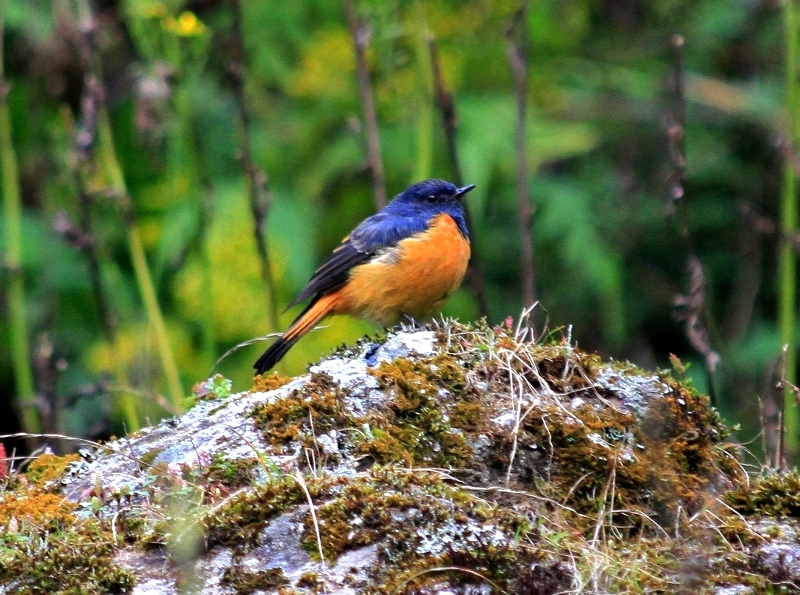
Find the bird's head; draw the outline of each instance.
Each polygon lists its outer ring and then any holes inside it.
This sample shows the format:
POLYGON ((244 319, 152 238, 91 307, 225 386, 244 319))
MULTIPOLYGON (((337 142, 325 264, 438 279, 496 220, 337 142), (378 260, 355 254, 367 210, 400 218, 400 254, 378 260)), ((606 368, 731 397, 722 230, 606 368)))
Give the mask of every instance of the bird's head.
POLYGON ((439 179, 430 179, 413 185, 409 187, 394 198, 391 204, 404 207, 412 207, 415 211, 446 212, 454 208, 461 209, 460 199, 476 186, 470 185, 460 188, 449 182, 439 179))

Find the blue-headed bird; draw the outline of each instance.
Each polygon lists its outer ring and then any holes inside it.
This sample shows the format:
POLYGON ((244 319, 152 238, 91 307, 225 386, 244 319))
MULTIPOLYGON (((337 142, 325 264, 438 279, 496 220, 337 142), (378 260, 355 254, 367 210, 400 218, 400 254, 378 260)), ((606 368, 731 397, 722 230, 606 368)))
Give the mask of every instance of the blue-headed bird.
POLYGON ((401 317, 420 318, 440 308, 460 285, 466 272, 470 254, 470 245, 462 198, 474 185, 459 188, 444 180, 432 179, 412 185, 394 198, 384 209, 360 223, 342 242, 313 275, 304 289, 288 308, 310 298, 310 302, 285 333, 273 343, 255 363, 254 368, 260 374, 272 368, 300 338, 326 317, 338 314, 347 314, 365 319, 385 327, 395 324, 401 317))

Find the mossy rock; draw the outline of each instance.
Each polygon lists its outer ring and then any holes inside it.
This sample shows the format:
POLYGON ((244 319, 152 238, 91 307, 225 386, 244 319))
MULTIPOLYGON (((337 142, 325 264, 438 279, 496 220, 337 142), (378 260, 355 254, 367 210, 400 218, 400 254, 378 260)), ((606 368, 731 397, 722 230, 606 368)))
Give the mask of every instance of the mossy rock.
MULTIPOLYGON (((791 475, 767 484, 749 480, 739 464, 737 448, 707 397, 662 372, 648 373, 628 364, 608 362, 563 343, 541 345, 525 342, 507 328, 442 323, 423 330, 397 331, 377 343, 367 339, 314 366, 301 378, 260 377, 251 392, 200 401, 185 415, 101 448, 97 458, 72 463, 61 479, 18 481, 0 497, 0 514, 8 547, 11 534, 30 540, 50 536, 55 529, 80 544, 90 529, 96 534, 96 589, 169 593, 193 588, 202 592, 237 593, 676 593, 688 589, 701 593, 790 592, 800 573, 771 560, 791 558, 796 538, 791 517, 798 512, 791 475), (21 499, 47 503, 54 523, 20 524, 21 499)), ((0 558, 0 585, 20 585, 19 571, 31 585, 45 560, 39 551, 7 550, 0 558)), ((70 567, 85 578, 85 566, 75 560, 70 567)), ((66 581, 59 593, 79 593, 66 581)))

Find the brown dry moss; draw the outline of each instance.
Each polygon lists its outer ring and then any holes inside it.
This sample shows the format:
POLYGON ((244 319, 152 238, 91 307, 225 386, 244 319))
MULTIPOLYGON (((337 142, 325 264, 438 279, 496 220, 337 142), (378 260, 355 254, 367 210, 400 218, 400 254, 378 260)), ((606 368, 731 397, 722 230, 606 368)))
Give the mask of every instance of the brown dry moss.
POLYGON ((73 513, 76 508, 75 504, 66 500, 64 496, 35 490, 27 491, 20 490, 3 494, 0 500, 0 528, 7 528, 13 519, 17 526, 21 523, 38 527, 46 531, 58 530, 75 522, 73 513))
POLYGON ((254 384, 250 391, 251 392, 267 392, 274 390, 283 386, 291 381, 291 378, 281 375, 277 372, 265 375, 258 375, 254 377, 254 384))
POLYGON ((236 566, 226 568, 219 583, 232 590, 237 595, 249 595, 255 592, 261 592, 274 589, 288 584, 288 580, 280 568, 274 568, 252 572, 236 566))

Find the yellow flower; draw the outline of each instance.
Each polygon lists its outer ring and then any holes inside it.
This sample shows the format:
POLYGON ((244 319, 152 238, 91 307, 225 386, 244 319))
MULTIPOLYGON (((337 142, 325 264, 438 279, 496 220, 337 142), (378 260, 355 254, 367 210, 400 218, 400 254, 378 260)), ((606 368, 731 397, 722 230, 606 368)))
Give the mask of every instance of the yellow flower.
POLYGON ((180 36, 185 37, 197 37, 203 35, 206 29, 205 25, 197 18, 195 14, 189 11, 185 11, 179 15, 177 19, 170 17, 164 20, 164 27, 168 30, 175 33, 180 36))

